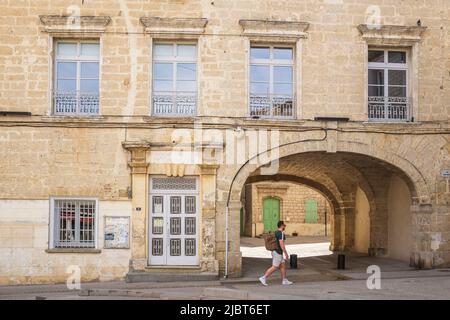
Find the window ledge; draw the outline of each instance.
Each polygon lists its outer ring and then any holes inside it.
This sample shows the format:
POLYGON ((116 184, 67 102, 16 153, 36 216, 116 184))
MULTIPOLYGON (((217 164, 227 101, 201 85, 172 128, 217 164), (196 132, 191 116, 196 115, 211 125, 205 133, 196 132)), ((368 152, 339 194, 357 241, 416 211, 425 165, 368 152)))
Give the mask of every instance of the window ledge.
POLYGON ((67 119, 83 121, 101 121, 105 120, 105 117, 99 114, 85 115, 57 114, 51 114, 40 117, 43 119, 56 119, 54 120, 60 119, 62 120, 67 119))
POLYGON ((96 254, 101 253, 101 250, 99 249, 87 248, 54 248, 50 249, 46 249, 45 252, 48 253, 77 253, 96 254))
POLYGON ((411 45, 422 40, 422 35, 427 28, 420 26, 407 26, 385 25, 370 25, 362 24, 357 27, 363 38, 368 44, 373 45, 400 45, 404 46, 411 45))

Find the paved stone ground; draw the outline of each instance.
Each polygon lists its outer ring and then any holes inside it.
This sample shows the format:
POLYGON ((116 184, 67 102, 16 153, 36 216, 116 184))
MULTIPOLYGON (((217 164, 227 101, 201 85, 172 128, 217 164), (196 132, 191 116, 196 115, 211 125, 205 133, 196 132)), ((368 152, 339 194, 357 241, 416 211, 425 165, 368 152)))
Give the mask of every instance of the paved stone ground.
POLYGON ((83 283, 80 290, 67 290, 66 285, 0 286, 0 299, 50 299, 61 300, 74 299, 79 300, 114 299, 243 299, 360 299, 450 299, 450 269, 424 270, 416 270, 409 267, 407 263, 381 258, 373 258, 362 255, 347 256, 347 270, 336 270, 337 257, 328 251, 328 243, 326 238, 298 238, 288 238, 288 250, 291 254, 296 253, 301 257, 298 269, 288 269, 288 277, 296 283, 290 286, 281 286, 279 274, 274 275, 269 281, 269 287, 264 287, 256 279, 271 264, 270 253, 262 249, 263 239, 242 238, 243 264, 243 277, 238 279, 220 279, 216 281, 181 282, 128 283, 122 282, 83 283), (368 276, 366 268, 371 265, 378 265, 381 271, 381 290, 369 290, 366 284, 368 276))

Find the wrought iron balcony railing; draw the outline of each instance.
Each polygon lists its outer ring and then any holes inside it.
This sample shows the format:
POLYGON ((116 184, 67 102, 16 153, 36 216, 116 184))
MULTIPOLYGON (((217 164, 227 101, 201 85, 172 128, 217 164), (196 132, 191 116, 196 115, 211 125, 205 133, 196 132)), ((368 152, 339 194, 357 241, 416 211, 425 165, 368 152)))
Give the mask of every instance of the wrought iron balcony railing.
POLYGON ((252 94, 250 97, 250 116, 254 117, 275 118, 290 118, 294 117, 294 97, 290 95, 256 95, 252 94))
POLYGON ((403 122, 410 121, 411 117, 410 108, 410 99, 406 97, 395 97, 373 96, 369 96, 368 101, 368 110, 369 120, 374 121, 382 121, 403 122))
POLYGON ((54 104, 54 113, 64 115, 95 115, 99 114, 99 92, 87 92, 73 91, 71 92, 54 92, 53 98, 54 104))
POLYGON ((176 116, 180 117, 187 116, 195 116, 197 113, 197 92, 183 92, 177 91, 175 92, 154 92, 152 100, 153 102, 153 110, 152 114, 156 116, 176 116))

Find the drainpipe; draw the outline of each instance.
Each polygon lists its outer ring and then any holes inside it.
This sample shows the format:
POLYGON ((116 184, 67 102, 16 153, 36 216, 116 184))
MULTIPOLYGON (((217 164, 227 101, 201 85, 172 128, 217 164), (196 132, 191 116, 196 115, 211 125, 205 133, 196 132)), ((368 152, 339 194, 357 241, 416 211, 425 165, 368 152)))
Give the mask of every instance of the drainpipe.
POLYGON ((225 271, 224 278, 228 278, 228 238, 228 219, 229 211, 228 202, 225 211, 225 251, 225 271))

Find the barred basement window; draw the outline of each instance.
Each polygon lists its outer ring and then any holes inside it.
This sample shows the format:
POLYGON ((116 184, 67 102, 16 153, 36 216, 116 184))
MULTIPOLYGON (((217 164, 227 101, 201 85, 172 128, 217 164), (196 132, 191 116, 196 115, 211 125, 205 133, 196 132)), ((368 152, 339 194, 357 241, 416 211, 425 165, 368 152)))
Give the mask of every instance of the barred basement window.
POLYGON ((99 114, 99 73, 100 47, 98 41, 85 41, 81 42, 73 41, 58 41, 56 44, 55 67, 55 79, 53 97, 53 106, 54 114, 61 115, 95 115, 99 114))
POLYGON ((96 224, 96 200, 54 199, 54 233, 53 235, 55 248, 95 248, 96 224))

